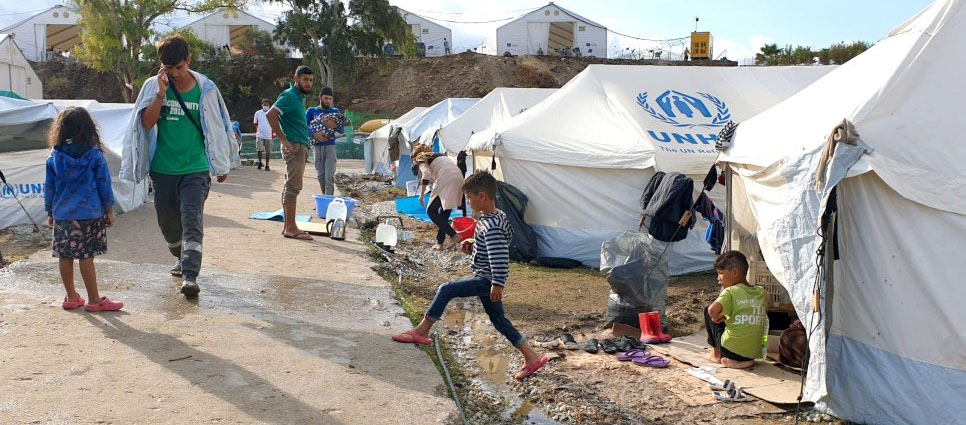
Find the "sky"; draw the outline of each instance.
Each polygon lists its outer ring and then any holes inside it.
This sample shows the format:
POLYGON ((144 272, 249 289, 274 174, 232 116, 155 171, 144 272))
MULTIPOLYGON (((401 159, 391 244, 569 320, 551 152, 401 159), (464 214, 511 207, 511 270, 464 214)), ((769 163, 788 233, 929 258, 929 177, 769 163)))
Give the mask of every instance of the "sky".
MULTIPOLYGON (((699 18, 697 25, 698 31, 710 31, 714 38, 714 55, 749 63, 761 46, 767 43, 801 45, 819 48, 843 41, 877 41, 886 36, 889 31, 929 4, 929 0, 688 0, 559 0, 555 4, 615 31, 608 34, 609 51, 613 53, 636 49, 669 49, 673 55, 679 56, 685 46, 637 40, 619 35, 614 32, 641 38, 663 40, 688 36, 695 28, 695 17, 699 18)), ((545 0, 390 0, 391 4, 433 20, 453 30, 453 51, 460 52, 494 42, 496 28, 529 11, 547 5, 545 0), (496 21, 487 23, 466 23, 482 21, 496 21)), ((0 4, 0 28, 13 24, 50 5, 63 4, 64 0, 35 0, 27 3, 3 0, 0 4)), ((250 12, 271 22, 277 20, 282 10, 280 5, 254 2, 249 7, 250 12)), ((181 17, 164 21, 167 26, 176 26, 195 18, 181 17)))

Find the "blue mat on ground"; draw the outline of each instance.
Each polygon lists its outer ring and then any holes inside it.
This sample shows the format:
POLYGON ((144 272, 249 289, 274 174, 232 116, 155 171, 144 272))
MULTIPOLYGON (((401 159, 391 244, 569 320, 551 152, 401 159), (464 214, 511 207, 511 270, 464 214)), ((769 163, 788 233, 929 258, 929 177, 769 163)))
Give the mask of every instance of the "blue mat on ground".
MULTIPOLYGON (((431 222, 426 211, 426 207, 419 204, 418 195, 415 196, 399 198, 395 199, 396 212, 422 221, 431 222)), ((425 201, 427 205, 429 204, 430 194, 425 194, 425 201)))
MULTIPOLYGON (((283 208, 278 210, 269 212, 257 212, 253 214, 249 217, 250 219, 261 220, 266 220, 280 222, 284 222, 283 208)), ((311 222, 311 215, 295 215, 296 222, 311 222)))

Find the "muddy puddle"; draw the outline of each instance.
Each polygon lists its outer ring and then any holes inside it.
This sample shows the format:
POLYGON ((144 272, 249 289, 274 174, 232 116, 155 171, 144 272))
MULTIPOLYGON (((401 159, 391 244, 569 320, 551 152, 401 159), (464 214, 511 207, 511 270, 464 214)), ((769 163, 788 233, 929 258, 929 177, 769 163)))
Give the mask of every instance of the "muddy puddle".
POLYGON ((518 397, 511 386, 512 375, 520 365, 519 357, 515 364, 512 359, 520 356, 492 327, 487 316, 471 300, 448 308, 442 319, 442 323, 446 329, 449 338, 455 339, 458 344, 451 344, 462 361, 464 367, 468 366, 473 373, 471 382, 485 393, 499 400, 504 400, 501 419, 512 422, 518 420, 525 424, 544 425, 557 424, 535 405, 518 397))

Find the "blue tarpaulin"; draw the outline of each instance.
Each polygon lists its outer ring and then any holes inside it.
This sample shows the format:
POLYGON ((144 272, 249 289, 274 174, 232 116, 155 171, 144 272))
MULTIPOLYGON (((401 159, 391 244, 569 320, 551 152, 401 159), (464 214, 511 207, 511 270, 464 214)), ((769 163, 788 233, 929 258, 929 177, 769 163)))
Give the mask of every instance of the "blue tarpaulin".
MULTIPOLYGON (((284 216, 283 211, 284 210, 280 209, 276 211, 264 212, 257 212, 253 214, 249 217, 250 219, 261 220, 266 220, 279 222, 283 222, 283 218, 284 216)), ((296 215, 296 222, 311 222, 311 215, 296 215)))
MULTIPOLYGON (((395 200, 396 212, 422 221, 431 222, 426 211, 426 207, 419 204, 418 195, 416 196, 398 198, 395 200)), ((462 211, 458 209, 454 209, 452 217, 462 216, 462 211)), ((432 194, 430 193, 425 195, 425 200, 427 206, 429 204, 432 194)), ((467 207, 467 216, 472 216, 472 211, 467 207)))
MULTIPOLYGON (((426 212, 426 207, 419 204, 418 195, 416 196, 398 198, 395 200, 396 212, 422 221, 431 222, 426 212)), ((425 194, 425 201, 428 206, 431 194, 425 194)))

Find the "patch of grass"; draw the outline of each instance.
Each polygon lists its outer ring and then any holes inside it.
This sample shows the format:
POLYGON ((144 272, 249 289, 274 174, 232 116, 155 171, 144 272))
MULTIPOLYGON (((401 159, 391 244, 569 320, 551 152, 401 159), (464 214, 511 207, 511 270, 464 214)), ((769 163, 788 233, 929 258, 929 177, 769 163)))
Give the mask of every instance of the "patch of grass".
POLYGON ((378 75, 381 77, 386 77, 390 76, 395 69, 395 65, 393 61, 387 61, 379 65, 378 70, 378 75))

